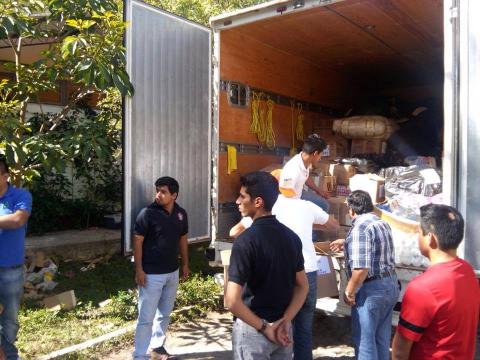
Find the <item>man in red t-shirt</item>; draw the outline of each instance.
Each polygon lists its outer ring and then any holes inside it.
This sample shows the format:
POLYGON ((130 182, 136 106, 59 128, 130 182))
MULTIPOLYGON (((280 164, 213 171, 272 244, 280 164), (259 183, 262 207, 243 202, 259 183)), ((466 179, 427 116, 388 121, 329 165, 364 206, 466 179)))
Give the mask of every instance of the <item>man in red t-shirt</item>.
POLYGON ((475 341, 479 317, 480 297, 479 285, 472 268, 467 262, 457 257, 456 250, 463 238, 464 228, 464 221, 460 213, 450 206, 429 204, 420 208, 421 217, 418 240, 421 253, 429 258, 431 265, 424 273, 410 282, 403 299, 400 317, 392 348, 392 360, 431 360, 435 359, 450 360, 470 360, 474 358, 475 348, 475 341))

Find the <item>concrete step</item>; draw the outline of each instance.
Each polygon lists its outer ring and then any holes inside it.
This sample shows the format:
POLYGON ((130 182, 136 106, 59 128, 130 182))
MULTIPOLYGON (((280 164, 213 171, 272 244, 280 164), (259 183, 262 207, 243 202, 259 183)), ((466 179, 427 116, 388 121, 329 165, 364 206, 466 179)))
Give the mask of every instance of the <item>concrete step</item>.
POLYGON ((121 231, 102 228, 91 228, 84 230, 72 230, 50 233, 40 236, 35 236, 27 237, 25 243, 26 253, 29 254, 41 251, 47 256, 55 256, 56 258, 78 260, 85 260, 94 258, 103 255, 119 253, 121 250, 121 231))

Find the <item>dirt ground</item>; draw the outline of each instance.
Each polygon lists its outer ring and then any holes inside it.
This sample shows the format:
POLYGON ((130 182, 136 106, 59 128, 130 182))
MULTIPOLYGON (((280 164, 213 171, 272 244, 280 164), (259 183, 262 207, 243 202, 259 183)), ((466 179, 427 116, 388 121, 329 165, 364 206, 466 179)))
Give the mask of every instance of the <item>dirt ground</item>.
MULTIPOLYGON (((225 360, 232 358, 231 345, 231 334, 232 316, 228 313, 211 313, 207 318, 191 323, 173 326, 169 331, 166 347, 169 352, 176 355, 182 360, 208 360, 212 359, 225 360)), ((350 345, 350 318, 345 318, 334 316, 327 316, 318 312, 315 316, 313 333, 314 337, 313 352, 315 360, 353 360, 353 349, 350 345)), ((130 359, 133 349, 129 347, 103 357, 102 360, 119 360, 130 359)))

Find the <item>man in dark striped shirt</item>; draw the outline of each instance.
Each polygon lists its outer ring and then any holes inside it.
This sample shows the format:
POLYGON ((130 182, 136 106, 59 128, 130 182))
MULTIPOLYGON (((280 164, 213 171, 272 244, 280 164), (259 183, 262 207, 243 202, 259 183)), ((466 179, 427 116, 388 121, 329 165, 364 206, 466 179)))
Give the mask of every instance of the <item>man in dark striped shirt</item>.
POLYGON ((349 280, 343 295, 345 303, 352 306, 352 332, 355 351, 355 360, 389 360, 389 349, 393 308, 397 301, 399 293, 397 278, 395 273, 394 248, 390 226, 373 213, 374 207, 369 194, 364 191, 358 190, 351 193, 347 198, 347 204, 352 221, 352 227, 345 240, 335 240, 330 247, 334 250, 344 249, 347 273, 349 280))

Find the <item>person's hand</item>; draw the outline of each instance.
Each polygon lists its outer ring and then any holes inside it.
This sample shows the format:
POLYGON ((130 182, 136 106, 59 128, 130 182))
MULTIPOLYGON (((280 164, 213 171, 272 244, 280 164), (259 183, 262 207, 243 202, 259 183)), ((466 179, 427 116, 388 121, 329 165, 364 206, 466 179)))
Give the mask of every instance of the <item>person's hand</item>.
POLYGON ((188 278, 190 271, 189 266, 187 265, 182 265, 182 280, 186 280, 188 278))
POLYGON ((276 331, 276 337, 279 343, 283 346, 287 346, 291 344, 292 342, 291 335, 290 337, 291 331, 291 321, 281 319, 278 321, 280 321, 279 325, 276 331))
POLYGON ((338 239, 336 240, 331 242, 330 245, 330 250, 334 252, 339 252, 343 251, 344 247, 345 239, 338 239))
POLYGON ((144 287, 146 284, 146 275, 143 269, 136 269, 135 280, 136 284, 140 287, 144 287))
POLYGON ((279 321, 276 322, 267 324, 266 328, 265 329, 262 333, 267 339, 276 344, 281 345, 281 344, 278 340, 276 335, 276 331, 279 325, 280 325, 279 321))
POLYGON ((3 349, 4 348, 0 346, 0 360, 5 360, 7 359, 5 353, 3 349))
POLYGON ((346 291, 345 291, 343 295, 345 303, 350 306, 354 306, 355 304, 355 293, 350 293, 346 291))

